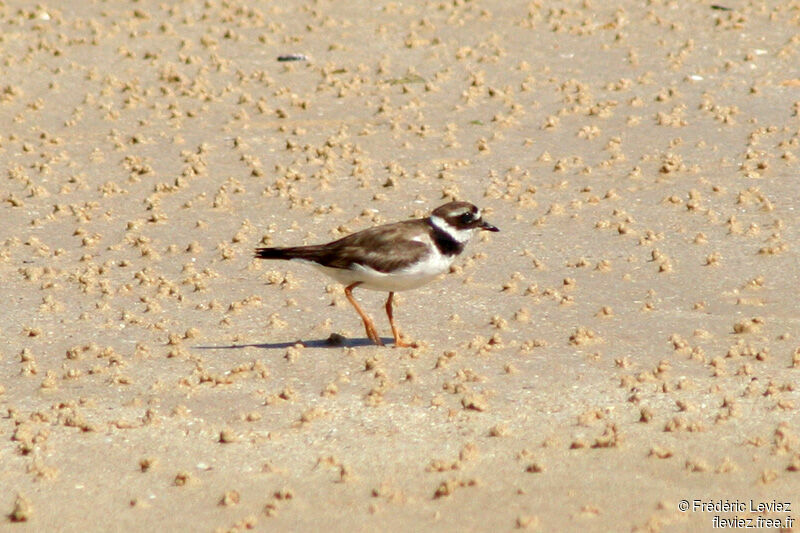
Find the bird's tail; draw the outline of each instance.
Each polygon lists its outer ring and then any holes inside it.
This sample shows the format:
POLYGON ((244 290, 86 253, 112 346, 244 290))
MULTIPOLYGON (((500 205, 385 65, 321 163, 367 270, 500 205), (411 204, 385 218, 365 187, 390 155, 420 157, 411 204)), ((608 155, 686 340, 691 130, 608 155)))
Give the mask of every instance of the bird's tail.
POLYGON ((285 247, 257 248, 255 251, 255 257, 260 259, 277 260, 306 259, 310 259, 310 256, 314 255, 310 247, 300 246, 298 247, 285 247))

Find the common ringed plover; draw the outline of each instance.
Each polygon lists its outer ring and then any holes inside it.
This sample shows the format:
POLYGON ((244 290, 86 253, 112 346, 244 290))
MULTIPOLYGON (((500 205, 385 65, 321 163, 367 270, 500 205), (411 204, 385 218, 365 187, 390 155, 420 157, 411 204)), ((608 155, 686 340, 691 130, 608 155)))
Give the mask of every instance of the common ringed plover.
POLYGON ((482 219, 481 210, 469 202, 455 201, 439 206, 426 218, 409 220, 373 227, 325 244, 304 246, 259 248, 255 250, 255 258, 293 260, 310 264, 345 286, 345 295, 363 321, 368 338, 378 345, 383 345, 372 321, 354 299, 352 292, 356 287, 389 292, 385 307, 396 347, 416 346, 403 341, 393 318, 392 305, 394 293, 422 286, 447 270, 476 232, 483 230, 498 232, 498 228, 482 219))

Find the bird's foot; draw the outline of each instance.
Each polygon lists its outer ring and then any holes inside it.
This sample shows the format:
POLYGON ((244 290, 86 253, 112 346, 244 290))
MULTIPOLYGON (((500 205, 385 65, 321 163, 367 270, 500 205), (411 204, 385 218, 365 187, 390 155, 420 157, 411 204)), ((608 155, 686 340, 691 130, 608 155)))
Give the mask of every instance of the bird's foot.
POLYGON ((416 348, 419 346, 417 342, 411 341, 406 342, 399 337, 396 337, 394 341, 394 346, 397 348, 402 348, 407 347, 412 348, 416 348))
POLYGON ((383 346, 384 344, 374 327, 370 326, 371 327, 367 327, 366 330, 367 337, 375 344, 379 346, 383 346))

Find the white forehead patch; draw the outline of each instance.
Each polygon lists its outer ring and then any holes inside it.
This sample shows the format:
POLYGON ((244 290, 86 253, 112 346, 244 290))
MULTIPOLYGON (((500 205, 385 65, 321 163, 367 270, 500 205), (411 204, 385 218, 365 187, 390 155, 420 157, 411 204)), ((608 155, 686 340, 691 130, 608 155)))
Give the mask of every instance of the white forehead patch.
POLYGON ((476 219, 480 218, 480 210, 477 210, 477 211, 473 213, 471 209, 469 207, 465 207, 453 212, 451 216, 460 217, 458 216, 463 216, 465 214, 469 214, 473 215, 474 219, 476 219))
POLYGON ((447 214, 447 220, 459 220, 466 215, 469 215, 468 223, 476 220, 480 220, 481 216, 480 210, 476 208, 476 211, 472 211, 472 207, 466 206, 455 210, 447 214))

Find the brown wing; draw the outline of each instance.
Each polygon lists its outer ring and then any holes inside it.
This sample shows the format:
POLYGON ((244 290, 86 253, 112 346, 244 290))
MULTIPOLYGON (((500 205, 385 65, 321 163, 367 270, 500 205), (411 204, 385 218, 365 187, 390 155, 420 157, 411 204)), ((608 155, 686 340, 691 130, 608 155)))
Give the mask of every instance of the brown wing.
POLYGON ((367 229, 326 244, 292 248, 292 256, 313 261, 325 266, 350 270, 354 263, 362 264, 380 272, 386 273, 423 258, 430 250, 425 243, 411 240, 410 236, 426 234, 428 230, 424 220, 418 219, 389 224, 367 229))

